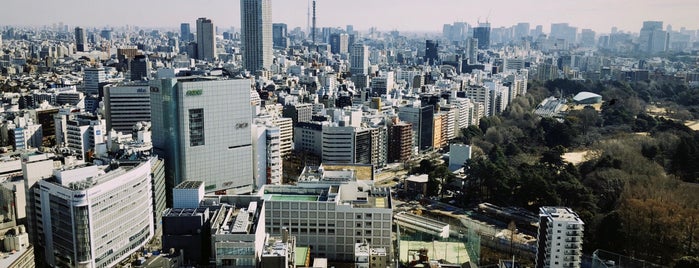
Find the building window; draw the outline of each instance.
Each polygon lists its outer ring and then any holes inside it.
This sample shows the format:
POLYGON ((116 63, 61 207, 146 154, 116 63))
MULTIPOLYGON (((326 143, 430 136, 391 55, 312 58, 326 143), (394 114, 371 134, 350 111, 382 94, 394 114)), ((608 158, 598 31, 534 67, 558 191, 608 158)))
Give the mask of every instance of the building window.
POLYGON ((190 146, 198 146, 205 145, 204 124, 204 114, 203 109, 189 109, 189 116, 190 146))

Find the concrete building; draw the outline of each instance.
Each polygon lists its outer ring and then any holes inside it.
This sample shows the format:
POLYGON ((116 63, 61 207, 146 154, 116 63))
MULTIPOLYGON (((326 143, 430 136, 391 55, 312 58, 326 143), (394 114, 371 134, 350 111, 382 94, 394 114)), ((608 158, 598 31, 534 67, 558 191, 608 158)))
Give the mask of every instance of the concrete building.
POLYGON ((399 162, 406 162, 412 157, 413 137, 412 125, 408 123, 400 121, 396 119, 389 128, 388 133, 388 157, 387 161, 390 163, 399 162))
POLYGON ((259 190, 262 185, 269 184, 282 184, 282 179, 283 169, 282 164, 281 145, 281 134, 280 127, 272 125, 272 122, 256 119, 253 129, 253 139, 254 173, 255 189, 259 190))
POLYGON ((391 266, 391 258, 388 254, 388 252, 385 248, 381 247, 373 247, 369 244, 365 242, 355 244, 354 257, 355 268, 383 268, 391 266))
POLYGON ((268 236, 262 254, 262 264, 261 268, 284 268, 296 265, 295 264, 296 246, 296 237, 291 235, 288 229, 282 229, 282 236, 268 236))
POLYGON ((240 0, 241 24, 241 37, 243 61, 243 65, 245 69, 253 73, 260 70, 269 70, 273 62, 273 43, 271 5, 271 0, 240 0))
POLYGON ((185 181, 177 185, 173 190, 173 203, 172 208, 199 208, 199 203, 203 200, 205 192, 204 191, 204 183, 201 181, 185 181))
POLYGON ((128 83, 104 86, 104 103, 106 126, 106 130, 113 130, 124 133, 130 133, 137 122, 151 122, 151 116, 150 89, 148 83, 128 83))
POLYGON ((351 46, 349 53, 350 53, 350 71, 352 75, 368 75, 369 59, 369 48, 365 45, 361 43, 356 43, 351 46))
POLYGON ((349 52, 349 35, 344 33, 336 33, 330 35, 330 39, 331 51, 334 54, 345 54, 349 52))
POLYGON ((98 117, 94 117, 87 115, 82 115, 80 116, 74 116, 66 121, 66 131, 65 135, 67 139, 66 147, 69 149, 72 154, 79 156, 84 159, 87 159, 90 154, 94 153, 98 146, 105 146, 106 137, 108 133, 106 127, 106 121, 98 117))
POLYGON ((279 128, 280 138, 279 136, 280 145, 279 143, 280 148, 280 152, 281 156, 286 156, 290 154, 292 149, 293 141, 293 120, 290 118, 281 117, 277 117, 273 119, 273 125, 279 128))
POLYGON ((212 61, 217 58, 216 47, 216 37, 215 28, 211 20, 206 18, 199 18, 196 23, 197 37, 197 59, 202 60, 208 61, 212 61))
POLYGON ((537 249, 535 267, 539 268, 550 267, 581 267, 582 249, 584 223, 575 212, 568 208, 560 207, 541 207, 539 211, 539 225, 537 243, 537 249))
POLYGON ((129 167, 111 165, 107 166, 92 165, 72 167, 68 166, 54 171, 54 176, 50 179, 39 181, 39 198, 37 202, 41 209, 36 211, 37 217, 43 225, 42 231, 37 234, 43 237, 44 254, 48 265, 58 267, 66 266, 93 267, 110 267, 140 249, 154 236, 154 226, 152 202, 151 169, 150 161, 146 161, 137 166, 129 167))
POLYGON ((283 228, 290 228, 291 232, 297 235, 297 245, 307 245, 312 247, 316 257, 325 258, 341 261, 353 261, 355 244, 365 241, 376 247, 392 248, 391 243, 392 205, 390 190, 386 188, 376 188, 363 182, 337 178, 330 180, 323 180, 315 176, 299 178, 299 182, 297 186, 283 185, 266 185, 259 193, 265 200, 266 225, 268 233, 275 234, 281 234, 283 228))
POLYGON ((316 122, 302 122, 294 127, 294 142, 295 150, 299 152, 305 152, 310 153, 318 157, 322 156, 322 146, 323 124, 316 122))
POLYGON ((265 202, 257 196, 224 196, 219 199, 220 204, 223 204, 213 217, 211 223, 211 234, 213 246, 212 251, 217 267, 232 267, 251 268, 260 267, 263 252, 266 241, 265 224, 265 202))
POLYGON ((313 114, 312 109, 312 105, 308 103, 300 103, 298 104, 290 105, 286 105, 283 107, 282 116, 287 118, 291 118, 294 126, 296 126, 300 122, 310 122, 313 114))
POLYGON ((248 193, 253 190, 252 145, 251 131, 252 119, 250 90, 251 86, 250 80, 218 80, 214 78, 196 77, 179 77, 154 81, 151 85, 151 108, 154 151, 165 159, 167 180, 169 187, 173 187, 183 181, 191 180, 204 181, 206 192, 226 190, 232 193, 248 193))

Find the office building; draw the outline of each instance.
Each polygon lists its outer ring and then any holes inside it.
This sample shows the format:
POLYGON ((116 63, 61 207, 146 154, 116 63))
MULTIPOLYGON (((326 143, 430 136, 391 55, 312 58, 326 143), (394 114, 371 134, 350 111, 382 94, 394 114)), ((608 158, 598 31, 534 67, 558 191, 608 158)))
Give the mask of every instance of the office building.
POLYGON ((206 192, 226 190, 232 193, 249 193, 253 190, 252 149, 251 126, 252 122, 251 101, 251 80, 221 80, 205 77, 179 77, 154 81, 151 85, 151 108, 154 151, 165 159, 167 180, 170 189, 181 182, 191 180, 204 181, 206 192))
POLYGON ((71 153, 84 159, 89 159, 98 146, 103 146, 106 150, 106 137, 108 133, 106 127, 106 120, 90 115, 79 115, 77 116, 72 116, 66 120, 66 132, 61 135, 66 137, 67 142, 66 144, 71 153))
POLYGON ((580 38, 580 42, 582 46, 587 47, 594 47, 595 45, 595 35, 596 35, 595 31, 594 31, 590 29, 582 29, 581 31, 580 38))
POLYGON ((151 122, 150 89, 149 84, 142 82, 137 82, 133 83, 127 83, 104 86, 104 104, 106 124, 106 129, 109 131, 113 130, 126 134, 131 133, 135 124, 139 122, 151 122))
POLYGON ((215 60, 217 56, 216 51, 216 39, 215 28, 211 20, 206 18, 199 18, 196 23, 197 37, 197 59, 207 61, 211 61, 215 60))
POLYGON ((424 58, 425 63, 429 65, 433 65, 438 64, 439 55, 438 54, 439 50, 438 46, 438 42, 434 40, 426 40, 425 51, 425 60, 424 58))
POLYGON ((581 267, 582 249, 584 223, 575 212, 568 208, 560 207, 541 207, 539 211, 539 225, 537 243, 537 249, 535 267, 539 268, 550 267, 581 267))
POLYGON ((84 92, 87 94, 91 94, 98 95, 99 93, 100 84, 106 82, 106 75, 104 67, 96 67, 94 68, 87 68, 84 70, 83 81, 84 92))
POLYGON ((276 49, 287 49, 289 45, 288 29, 287 24, 281 23, 274 23, 272 24, 273 40, 273 47, 276 49))
POLYGON ((253 127, 253 162, 254 166, 253 173, 255 184, 255 189, 259 189, 262 185, 269 184, 282 184, 282 155, 280 150, 281 138, 280 126, 275 126, 271 120, 257 119, 253 127))
POLYGON ((148 56, 144 55, 136 55, 130 63, 130 78, 132 81, 147 80, 151 79, 151 68, 148 56))
MULTIPOLYGON (((572 27, 567 23, 552 23, 551 25, 550 40, 562 39, 566 41, 564 42, 569 45, 577 43, 577 27, 572 27)), ((567 49, 567 46, 561 47, 559 45, 559 49, 567 49)))
POLYGON ((344 54, 348 53, 349 35, 348 35, 344 33, 335 33, 330 35, 330 39, 331 51, 334 54, 344 54))
POLYGON ((352 75, 368 75, 369 59, 369 51, 368 47, 361 43, 357 43, 351 46, 350 53, 350 71, 352 75))
POLYGON ((524 38, 528 37, 530 33, 530 23, 524 22, 517 24, 514 29, 514 37, 516 42, 520 41, 524 38))
POLYGON ((489 49, 490 45, 490 38, 491 30, 490 23, 480 23, 478 27, 474 27, 473 30, 473 38, 477 39, 478 41, 478 49, 489 49))
POLYGON ((42 231, 38 234, 43 236, 44 253, 47 264, 54 267, 110 267, 142 248, 153 237, 154 229, 153 210, 152 206, 151 169, 150 161, 146 161, 136 166, 102 166, 92 165, 67 167, 55 170, 52 178, 38 181, 40 199, 36 200, 40 210, 35 211, 43 224, 42 231))
POLYGON ((186 44, 187 42, 191 41, 191 33, 190 24, 188 23, 181 23, 180 28, 180 40, 184 43, 186 44))
POLYGON ((84 52, 88 51, 87 36, 84 28, 78 27, 75 28, 75 33, 76 51, 80 52, 84 52))
POLYGON ((399 107, 398 115, 400 120, 411 124, 414 133, 413 142, 413 146, 418 148, 421 152, 429 150, 433 148, 434 116, 434 106, 430 105, 422 105, 418 102, 407 106, 399 107))
POLYGON ((307 103, 298 103, 300 104, 288 105, 284 105, 282 113, 283 117, 291 118, 294 126, 295 126, 300 122, 310 122, 312 118, 312 105, 307 103))
POLYGON ((241 22, 241 35, 243 66, 247 71, 254 72, 261 70, 269 70, 273 62, 272 11, 271 0, 240 0, 241 22))
MULTIPOLYGON (((312 170, 304 173, 299 179, 299 184, 295 186, 285 185, 267 185, 259 192, 265 201, 265 224, 268 233, 275 235, 281 234, 284 228, 290 228, 291 233, 296 234, 297 245, 310 245, 317 257, 341 261, 353 261, 355 244, 365 241, 376 247, 391 249, 392 202, 389 188, 374 188, 361 181, 350 181, 339 179, 348 177, 340 174, 331 179, 326 179, 322 174, 329 171, 312 170)), ((350 171, 334 171, 331 173, 345 173, 350 171)))

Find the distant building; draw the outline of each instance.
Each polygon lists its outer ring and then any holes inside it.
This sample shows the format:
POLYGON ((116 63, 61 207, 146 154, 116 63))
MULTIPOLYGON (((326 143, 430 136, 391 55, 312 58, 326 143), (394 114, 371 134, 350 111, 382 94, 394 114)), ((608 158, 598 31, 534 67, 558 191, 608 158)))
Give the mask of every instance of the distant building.
POLYGON ((478 40, 478 49, 482 49, 485 50, 490 48, 490 34, 491 32, 490 23, 480 23, 478 27, 474 27, 473 30, 473 38, 478 40))
POLYGON ((131 62, 130 71, 130 77, 132 81, 147 80, 151 79, 151 73, 150 75, 151 70, 150 63, 147 55, 136 55, 131 62))
POLYGON ((253 73, 260 70, 269 70, 273 62, 273 42, 271 6, 271 0, 240 0, 241 24, 241 39, 242 47, 243 67, 247 70, 253 73))
POLYGON ((369 59, 369 51, 368 47, 360 43, 355 43, 350 49, 350 71, 352 75, 368 75, 369 59))
POLYGON ((76 50, 76 51, 80 52, 84 52, 88 51, 87 36, 84 28, 78 27, 76 27, 75 30, 76 50))
POLYGON ((188 23, 181 23, 180 28, 180 40, 184 43, 191 41, 191 33, 190 24, 188 23))
POLYGON ((539 225, 537 243, 537 248, 535 268, 554 267, 571 267, 575 268, 581 266, 583 234, 583 222, 575 212, 568 208, 560 207, 541 207, 539 214, 539 225))
POLYGON ((342 33, 336 33, 330 35, 330 39, 331 51, 334 54, 344 54, 348 53, 349 45, 349 35, 342 33))
POLYGON ((273 25, 272 23, 273 41, 273 47, 276 49, 287 49, 289 45, 289 40, 288 33, 287 24, 281 23, 274 23, 273 25))
POLYGON ((211 61, 215 60, 217 56, 216 51, 216 37, 215 28, 211 20, 206 18, 199 18, 196 23, 197 31, 197 58, 201 60, 211 61))
POLYGON ((97 95, 99 92, 100 84, 106 82, 106 78, 105 69, 101 67, 94 68, 87 68, 84 70, 83 83, 84 90, 86 94, 93 94, 97 95))
POLYGON ((579 93, 573 97, 573 101, 577 104, 591 104, 600 103, 602 100, 602 96, 594 93, 584 91, 579 93))
POLYGON ((439 46, 437 41, 433 40, 426 40, 425 49, 425 58, 424 60, 426 64, 430 65, 434 65, 438 63, 439 57, 439 46))

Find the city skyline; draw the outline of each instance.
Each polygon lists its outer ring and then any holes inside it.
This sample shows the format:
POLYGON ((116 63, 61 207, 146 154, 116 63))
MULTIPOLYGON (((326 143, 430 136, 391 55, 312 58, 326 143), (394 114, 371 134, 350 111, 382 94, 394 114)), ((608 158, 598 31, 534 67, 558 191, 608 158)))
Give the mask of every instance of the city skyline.
MULTIPOLYGON (((699 20, 693 16, 693 11, 699 9, 699 2, 688 0, 655 1, 647 0, 636 1, 626 0, 613 1, 595 0, 580 2, 542 0, 533 2, 521 2, 497 0, 484 6, 474 1, 444 0, 439 1, 397 0, 375 1, 359 0, 350 5, 327 1, 317 1, 317 21, 319 27, 343 27, 350 24, 362 32, 373 26, 380 30, 394 30, 422 32, 441 32, 442 25, 456 21, 464 21, 472 25, 489 20, 494 28, 511 26, 519 22, 530 22, 531 26, 542 25, 547 33, 550 29, 550 24, 566 22, 579 29, 589 28, 601 33, 608 33, 613 25, 624 31, 638 32, 643 21, 660 20, 678 30, 682 27, 695 30, 699 28, 699 20)), ((240 28, 240 1, 207 0, 166 6, 163 2, 147 2, 131 0, 122 0, 119 5, 87 6, 76 0, 50 1, 27 0, 6 2, 0 14, 0 25, 12 25, 35 26, 63 23, 67 25, 97 27, 130 25, 148 27, 168 27, 177 28, 183 22, 193 23, 199 17, 211 18, 221 30, 231 27, 240 28), (31 16, 16 10, 31 10, 31 16), (156 15, 144 16, 146 12, 154 12, 156 15), (139 7, 143 11, 135 12, 133 7, 139 7)), ((272 1, 272 15, 274 23, 287 23, 291 28, 300 27, 305 31, 307 25, 308 0, 290 0, 286 1, 272 1)))

